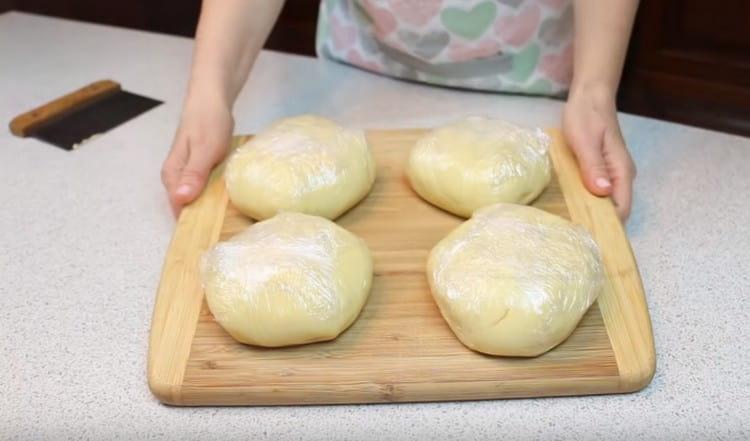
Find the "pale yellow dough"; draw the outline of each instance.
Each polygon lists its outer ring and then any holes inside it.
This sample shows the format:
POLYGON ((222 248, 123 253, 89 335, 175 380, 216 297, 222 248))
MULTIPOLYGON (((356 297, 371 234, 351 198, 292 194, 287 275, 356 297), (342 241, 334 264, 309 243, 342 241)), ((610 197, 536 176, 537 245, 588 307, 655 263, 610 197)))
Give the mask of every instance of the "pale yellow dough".
POLYGON ((370 191, 375 178, 375 164, 371 150, 362 131, 344 128, 327 119, 310 114, 279 120, 238 148, 230 158, 226 166, 225 177, 229 198, 240 211, 257 220, 266 219, 282 211, 294 211, 334 219, 356 204, 370 191))
POLYGON ((562 342, 570 335, 601 290, 604 282, 604 272, 597 244, 586 230, 559 217, 532 207, 510 204, 497 204, 479 210, 434 247, 428 259, 427 274, 432 294, 443 316, 459 340, 471 349, 488 354, 508 356, 534 356, 544 353, 562 342))
POLYGON ((334 339, 356 319, 368 297, 372 281, 373 262, 368 248, 362 240, 329 220, 305 214, 285 212, 265 221, 254 224, 228 241, 218 243, 203 256, 201 263, 201 276, 209 308, 217 321, 229 334, 242 343, 270 347, 293 345, 334 339))
POLYGON ((469 217, 476 209, 499 202, 526 204, 534 200, 548 185, 551 177, 551 166, 548 154, 549 138, 540 129, 528 130, 500 120, 477 117, 470 117, 465 119, 433 130, 419 140, 410 155, 407 172, 412 188, 425 200, 447 211, 463 217, 469 217))

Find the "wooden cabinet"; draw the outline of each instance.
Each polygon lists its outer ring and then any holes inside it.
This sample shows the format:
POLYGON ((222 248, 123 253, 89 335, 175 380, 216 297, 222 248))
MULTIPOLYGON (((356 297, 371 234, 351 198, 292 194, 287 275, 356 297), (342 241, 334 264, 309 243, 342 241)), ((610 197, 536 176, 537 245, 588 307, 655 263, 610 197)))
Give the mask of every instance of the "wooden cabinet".
POLYGON ((138 0, 116 1, 88 0, 5 0, 11 3, 11 7, 17 10, 116 26, 187 36, 193 36, 195 29, 200 9, 201 0, 138 0))
POLYGON ((620 107, 624 111, 747 135, 750 135, 750 1, 740 0, 707 1, 703 0, 646 0, 641 3, 626 64, 619 96, 620 107))
POLYGON ((266 43, 267 49, 289 52, 311 56, 315 56, 315 40, 318 12, 320 2, 316 0, 287 0, 278 21, 266 43))

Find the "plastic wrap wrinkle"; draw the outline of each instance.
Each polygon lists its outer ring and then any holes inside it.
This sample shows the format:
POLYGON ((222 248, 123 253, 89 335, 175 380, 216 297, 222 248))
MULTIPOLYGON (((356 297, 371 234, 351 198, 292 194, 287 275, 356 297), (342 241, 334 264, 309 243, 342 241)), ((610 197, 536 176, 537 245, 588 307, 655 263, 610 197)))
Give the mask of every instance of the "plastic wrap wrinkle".
POLYGON ((334 338, 356 318, 368 295, 372 277, 372 261, 369 251, 363 241, 327 219, 298 213, 282 213, 270 219, 254 224, 228 241, 218 243, 201 258, 201 274, 209 307, 217 321, 234 337, 241 342, 266 346, 281 346, 334 338))
POLYGON ((476 209, 499 202, 518 203, 529 203, 545 189, 551 179, 551 163, 548 155, 550 139, 540 128, 529 130, 504 121, 480 117, 470 117, 431 131, 418 141, 409 158, 408 175, 413 188, 424 199, 444 209, 460 216, 469 217, 476 209))
POLYGON ((476 350, 497 355, 532 356, 547 351, 568 337, 598 295, 603 286, 604 274, 598 247, 586 230, 563 219, 532 207, 509 204, 497 204, 477 211, 472 218, 453 231, 432 250, 428 263, 428 278, 432 292, 446 320, 462 342, 476 350))
POLYGON ((375 179, 375 165, 371 150, 362 131, 344 128, 327 119, 311 115, 305 115, 280 120, 261 132, 239 148, 231 157, 227 165, 225 176, 230 199, 243 213, 256 219, 265 219, 281 211, 293 211, 335 218, 364 197, 369 191, 375 179))

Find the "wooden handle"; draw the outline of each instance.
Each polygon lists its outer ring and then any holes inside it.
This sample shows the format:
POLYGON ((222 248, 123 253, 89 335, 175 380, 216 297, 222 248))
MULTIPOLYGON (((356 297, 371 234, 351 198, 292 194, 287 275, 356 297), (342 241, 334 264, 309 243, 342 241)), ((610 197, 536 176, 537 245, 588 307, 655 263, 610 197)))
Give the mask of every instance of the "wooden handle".
POLYGON ((9 125, 11 132, 15 135, 21 137, 26 137, 36 128, 43 124, 90 103, 116 93, 122 90, 120 84, 111 80, 102 80, 90 84, 69 94, 63 96, 25 113, 19 115, 12 120, 9 125))

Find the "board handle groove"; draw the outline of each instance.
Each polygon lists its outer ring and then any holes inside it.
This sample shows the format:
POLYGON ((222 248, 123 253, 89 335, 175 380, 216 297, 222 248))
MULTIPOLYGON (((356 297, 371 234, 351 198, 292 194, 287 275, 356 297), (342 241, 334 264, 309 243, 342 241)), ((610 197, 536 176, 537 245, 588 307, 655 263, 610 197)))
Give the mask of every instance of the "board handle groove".
POLYGON ((92 83, 77 90, 47 103, 15 117, 9 124, 10 130, 14 135, 21 137, 27 137, 37 128, 91 103, 117 93, 121 91, 121 85, 115 81, 109 80, 101 80, 92 83))

